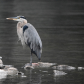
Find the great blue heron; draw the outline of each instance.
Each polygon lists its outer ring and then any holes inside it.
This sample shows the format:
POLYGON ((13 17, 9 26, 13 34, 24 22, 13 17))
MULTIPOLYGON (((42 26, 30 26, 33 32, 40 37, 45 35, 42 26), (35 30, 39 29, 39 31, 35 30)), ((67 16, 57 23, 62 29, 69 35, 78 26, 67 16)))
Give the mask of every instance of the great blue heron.
POLYGON ((17 26, 17 33, 18 37, 24 47, 25 45, 30 47, 31 51, 30 62, 30 66, 32 66, 32 54, 34 54, 38 57, 39 61, 41 59, 42 47, 42 42, 40 37, 34 26, 32 24, 28 23, 27 22, 26 18, 23 16, 16 16, 18 17, 13 17, 7 18, 5 19, 11 20, 18 21, 17 26))

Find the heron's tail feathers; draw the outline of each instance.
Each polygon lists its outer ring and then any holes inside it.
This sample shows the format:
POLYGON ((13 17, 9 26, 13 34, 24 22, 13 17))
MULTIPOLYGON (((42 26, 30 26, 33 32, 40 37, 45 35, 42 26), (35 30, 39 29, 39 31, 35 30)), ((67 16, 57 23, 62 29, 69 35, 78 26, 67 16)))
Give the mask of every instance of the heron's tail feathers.
POLYGON ((37 56, 40 61, 41 59, 41 53, 39 49, 37 52, 37 56))

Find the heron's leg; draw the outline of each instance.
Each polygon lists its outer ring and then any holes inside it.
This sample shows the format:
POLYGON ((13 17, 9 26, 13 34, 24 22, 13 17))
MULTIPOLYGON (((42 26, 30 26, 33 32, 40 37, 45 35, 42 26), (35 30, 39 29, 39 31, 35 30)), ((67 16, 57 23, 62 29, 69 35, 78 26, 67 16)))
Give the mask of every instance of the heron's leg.
POLYGON ((30 66, 32 66, 32 53, 31 51, 30 62, 30 66))

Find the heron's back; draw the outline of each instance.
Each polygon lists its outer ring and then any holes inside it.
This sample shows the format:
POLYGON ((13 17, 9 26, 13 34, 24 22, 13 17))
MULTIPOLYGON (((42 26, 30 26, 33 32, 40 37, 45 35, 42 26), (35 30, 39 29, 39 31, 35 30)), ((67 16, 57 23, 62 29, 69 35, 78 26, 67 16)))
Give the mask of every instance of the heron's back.
POLYGON ((25 42, 30 48, 34 54, 36 54, 39 58, 41 56, 42 50, 42 42, 40 37, 38 33, 34 27, 34 26, 29 23, 28 23, 24 26, 27 26, 23 28, 23 31, 25 42))

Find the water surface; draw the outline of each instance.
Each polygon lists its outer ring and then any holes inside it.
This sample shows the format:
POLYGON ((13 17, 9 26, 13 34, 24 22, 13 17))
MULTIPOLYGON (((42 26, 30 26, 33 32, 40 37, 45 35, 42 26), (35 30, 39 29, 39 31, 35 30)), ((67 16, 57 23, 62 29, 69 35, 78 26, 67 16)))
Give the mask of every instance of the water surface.
MULTIPOLYGON (((14 77, 7 77, 6 79, 2 79, 0 82, 0 84, 79 84, 79 83, 83 84, 84 80, 83 81, 84 73, 83 71, 74 70, 76 71, 69 71, 67 72, 68 74, 64 76, 54 77, 53 74, 53 70, 51 69, 37 69, 25 71, 25 70, 21 68, 23 66, 30 61, 30 52, 29 48, 24 50, 21 44, 22 43, 17 43, 18 37, 17 39, 16 26, 17 22, 6 20, 7 17, 17 16, 19 15, 23 15, 27 18, 28 22, 34 25, 34 26, 37 30, 42 40, 43 45, 43 49, 42 58, 41 57, 42 62, 51 62, 59 64, 65 64, 70 65, 75 67, 82 66, 83 68, 84 64, 84 56, 83 58, 84 52, 84 23, 84 12, 83 7, 84 9, 84 3, 83 1, 79 1, 71 0, 70 1, 64 0, 47 0, 49 1, 43 0, 0 0, 0 54, 3 58, 4 65, 5 64, 13 65, 21 71, 24 72, 27 77, 26 78, 14 77), (41 71, 49 71, 45 73, 41 71)), ((36 56, 33 56, 33 62, 38 62, 38 60, 36 56)))

